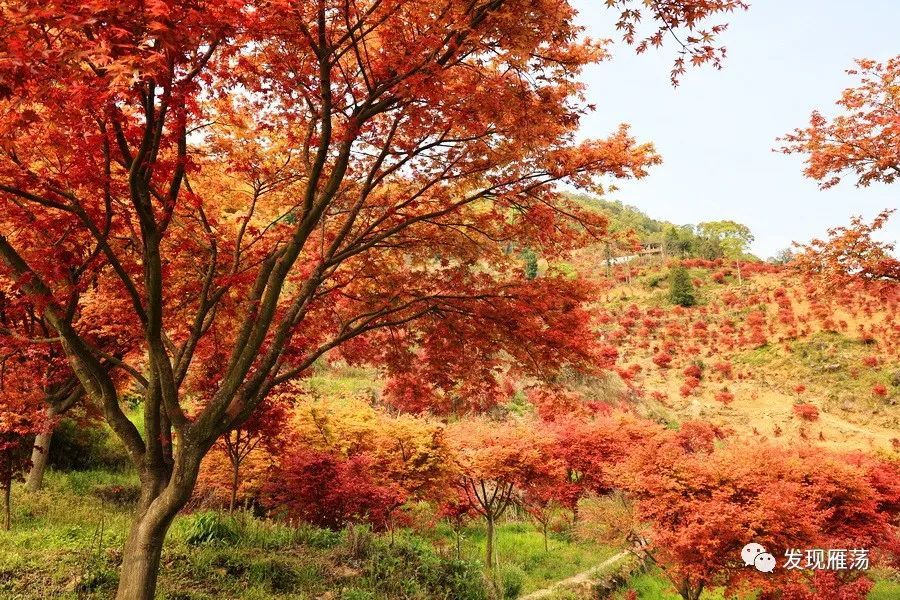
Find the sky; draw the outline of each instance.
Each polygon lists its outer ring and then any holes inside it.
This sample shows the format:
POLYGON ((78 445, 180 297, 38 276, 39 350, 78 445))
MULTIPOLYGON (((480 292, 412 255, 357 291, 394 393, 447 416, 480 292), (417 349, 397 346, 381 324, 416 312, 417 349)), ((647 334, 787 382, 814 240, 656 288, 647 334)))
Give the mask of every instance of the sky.
MULTIPOLYGON (((803 157, 772 152, 778 136, 807 124, 811 111, 817 108, 827 115, 837 112, 834 102, 854 80, 845 72, 857 57, 883 60, 900 52, 900 0, 752 0, 749 11, 715 16, 709 23, 729 22, 729 29, 718 38, 728 51, 724 69, 690 68, 677 89, 670 84, 669 72, 678 48, 674 42, 637 56, 614 31, 614 14, 602 0, 573 0, 588 36, 617 39, 612 60, 587 68, 582 78, 587 87, 586 100, 598 108, 582 120, 581 134, 586 137, 604 137, 622 122, 629 123, 638 139, 653 141, 664 162, 642 180, 622 182, 610 197, 638 207, 652 217, 681 224, 727 219, 747 224, 756 237, 750 251, 765 259, 792 243, 825 236, 827 228, 847 224, 854 214, 870 219, 885 208, 900 208, 900 184, 858 188, 851 177, 830 190, 820 190, 817 182, 803 176, 803 157)), ((887 242, 900 239, 900 210, 878 236, 887 242)))

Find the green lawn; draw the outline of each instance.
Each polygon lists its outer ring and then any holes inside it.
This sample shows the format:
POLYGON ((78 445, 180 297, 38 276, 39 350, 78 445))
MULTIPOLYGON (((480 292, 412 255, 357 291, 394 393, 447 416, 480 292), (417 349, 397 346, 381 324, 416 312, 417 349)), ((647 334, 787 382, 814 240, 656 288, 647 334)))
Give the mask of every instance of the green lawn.
MULTIPOLYGON (((453 532, 443 524, 424 534, 428 539, 408 531, 399 532, 392 543, 388 534, 375 534, 362 527, 338 533, 311 527, 294 528, 239 512, 234 516, 206 512, 178 516, 170 530, 162 562, 159 597, 174 600, 238 599, 243 600, 327 598, 334 600, 362 600, 392 598, 458 600, 487 600, 489 587, 497 590, 499 596, 513 598, 593 567, 614 553, 616 549, 568 540, 552 533, 545 552, 542 535, 528 522, 505 522, 498 525, 496 547, 499 564, 490 582, 483 579, 484 528, 476 523, 463 532, 462 561, 456 561, 453 532)), ((28 495, 20 484, 13 487, 13 530, 0 533, 0 598, 23 600, 46 598, 110 598, 115 588, 121 551, 130 518, 129 498, 135 493, 137 481, 132 474, 95 471, 65 473, 47 473, 45 490, 28 495)))
MULTIPOLYGON (((495 551, 501 577, 505 574, 508 578, 520 577, 522 581, 521 590, 523 594, 549 586, 555 582, 587 570, 617 553, 619 549, 570 540, 551 533, 546 552, 542 535, 531 523, 517 522, 500 523, 496 529, 495 551)), ((483 563, 486 541, 485 529, 479 524, 466 528, 463 533, 462 558, 483 563)), ((449 541, 453 539, 449 528, 439 527, 437 531, 449 541)))

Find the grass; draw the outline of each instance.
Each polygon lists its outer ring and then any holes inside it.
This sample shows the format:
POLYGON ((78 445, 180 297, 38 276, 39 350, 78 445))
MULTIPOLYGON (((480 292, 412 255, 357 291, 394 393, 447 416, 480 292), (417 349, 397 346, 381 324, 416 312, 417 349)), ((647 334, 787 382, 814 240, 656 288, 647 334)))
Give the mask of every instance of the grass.
POLYGON ((875 583, 875 585, 868 595, 866 600, 895 600, 900 597, 900 581, 880 580, 875 583))
POLYGON ((380 391, 382 384, 375 370, 367 368, 344 366, 342 367, 320 368, 315 370, 312 376, 304 380, 303 384, 308 391, 317 396, 329 397, 366 396, 377 395, 380 391))
POLYGON ((767 345, 743 352, 735 358, 735 362, 756 368, 764 368, 767 374, 783 378, 792 386, 799 383, 809 387, 808 396, 821 398, 826 410, 852 410, 878 413, 886 409, 885 401, 875 396, 872 390, 875 385, 883 385, 892 394, 896 395, 898 389, 892 385, 893 374, 900 368, 900 364, 883 356, 875 366, 865 365, 865 358, 882 354, 877 347, 835 332, 818 332, 808 338, 791 342, 789 351, 775 345, 767 345))
MULTIPOLYGON (((521 594, 526 594, 549 586, 558 581, 588 570, 618 552, 616 548, 572 540, 560 535, 551 533, 548 545, 548 552, 544 550, 543 536, 531 524, 517 521, 498 524, 496 530, 495 550, 500 573, 512 571, 522 576, 521 594)), ((468 527, 463 531, 462 558, 469 561, 477 561, 483 564, 486 542, 485 529, 479 524, 468 527)), ((443 537, 448 545, 452 546, 455 542, 451 530, 440 524, 436 530, 436 535, 443 537)))
MULTIPOLYGON (((453 533, 443 524, 423 535, 401 530, 392 544, 390 536, 359 528, 337 533, 308 526, 293 527, 240 512, 232 516, 214 511, 179 515, 170 529, 162 560, 158 597, 171 600, 211 600, 218 597, 238 600, 330 598, 334 600, 400 598, 423 600, 487 600, 489 587, 497 590, 499 597, 513 598, 589 569, 616 552, 614 548, 570 540, 561 535, 551 535, 548 552, 544 551, 542 535, 528 522, 505 522, 498 525, 496 549, 499 561, 494 584, 483 580, 484 527, 475 523, 463 532, 462 560, 455 560, 453 533)), ((43 491, 29 495, 19 483, 13 489, 13 530, 0 533, 0 598, 23 600, 42 598, 111 598, 117 582, 117 570, 131 514, 131 492, 138 486, 134 474, 100 471, 63 473, 48 471, 43 491)))
POLYGON ((628 583, 625 590, 621 591, 615 596, 616 600, 621 600, 627 597, 627 590, 633 590, 641 600, 680 600, 680 596, 675 592, 671 584, 661 576, 648 573, 641 573, 632 578, 628 583))
MULTIPOLYGON (((332 591, 339 600, 345 588, 375 594, 380 587, 391 586, 413 589, 427 587, 430 582, 416 579, 421 569, 437 580, 450 570, 458 580, 477 588, 484 585, 477 565, 459 565, 436 555, 431 547, 404 533, 391 548, 385 537, 369 533, 364 552, 359 551, 358 536, 352 540, 347 535, 307 526, 291 527, 242 513, 233 517, 217 513, 181 514, 171 527, 162 561, 159 597, 175 600, 317 598, 332 591), (380 569, 378 578, 369 577, 371 571, 380 569), (197 536, 204 527, 212 535, 197 536), (396 553, 406 553, 398 561, 396 553)), ((131 506, 105 500, 108 489, 126 489, 137 484, 132 474, 98 471, 65 473, 47 472, 45 490, 28 495, 20 484, 14 487, 13 530, 0 533, 0 597, 12 599, 63 598, 110 598, 115 588, 121 552, 130 519, 131 506)), ((409 597, 440 598, 432 594, 409 597)))

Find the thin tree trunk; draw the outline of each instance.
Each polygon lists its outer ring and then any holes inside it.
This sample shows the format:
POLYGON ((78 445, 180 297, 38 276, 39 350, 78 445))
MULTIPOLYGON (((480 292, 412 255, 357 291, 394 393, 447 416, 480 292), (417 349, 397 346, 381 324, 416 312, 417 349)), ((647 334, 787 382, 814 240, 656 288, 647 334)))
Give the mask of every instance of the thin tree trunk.
POLYGON ((26 481, 26 488, 30 493, 41 489, 45 472, 49 461, 49 452, 53 434, 57 424, 56 418, 64 414, 82 398, 84 393, 84 388, 78 385, 76 380, 71 388, 67 382, 62 389, 52 390, 47 394, 46 401, 48 405, 46 416, 48 429, 36 435, 31 457, 32 465, 26 481))
POLYGON ((28 475, 26 483, 26 489, 30 492, 35 492, 41 489, 44 475, 48 463, 50 443, 52 438, 53 430, 49 429, 36 435, 31 457, 31 468, 28 475))
POLYGON ((487 522, 486 545, 486 567, 489 571, 493 569, 494 562, 494 520, 493 515, 489 514, 486 518, 487 522))
POLYGON ((239 486, 239 472, 240 462, 232 460, 233 472, 230 503, 229 508, 229 513, 233 513, 236 503, 236 499, 239 486))
POLYGON ((461 560, 461 530, 456 528, 456 558, 458 561, 461 560))
POLYGON ((8 532, 11 528, 11 481, 5 483, 3 491, 4 501, 4 529, 8 532))
POLYGON ((542 524, 543 538, 545 553, 549 552, 548 545, 548 525, 546 519, 542 524))
POLYGON ((736 262, 737 271, 739 283, 739 285, 742 285, 742 277, 740 263, 739 259, 737 259, 736 262))

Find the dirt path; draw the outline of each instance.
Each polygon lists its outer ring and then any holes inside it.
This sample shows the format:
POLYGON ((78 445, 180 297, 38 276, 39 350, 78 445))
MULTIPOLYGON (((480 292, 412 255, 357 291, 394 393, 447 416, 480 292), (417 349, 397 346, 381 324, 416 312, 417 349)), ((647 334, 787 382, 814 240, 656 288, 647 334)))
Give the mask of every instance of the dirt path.
POLYGON ((621 561, 628 555, 628 551, 622 551, 599 564, 585 571, 563 580, 558 581, 550 587, 541 589, 519 598, 519 600, 536 600, 547 597, 555 592, 580 586, 589 583, 605 569, 621 561))

